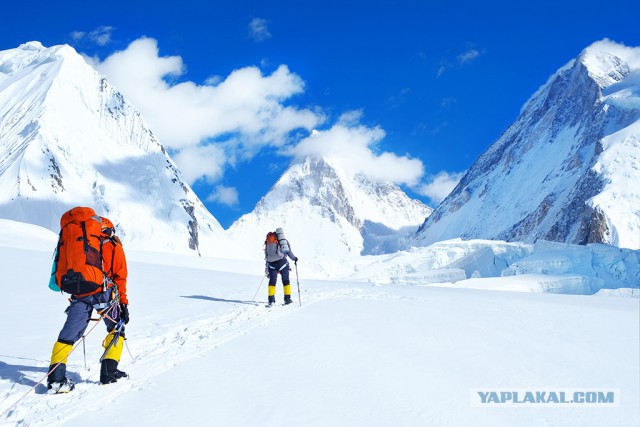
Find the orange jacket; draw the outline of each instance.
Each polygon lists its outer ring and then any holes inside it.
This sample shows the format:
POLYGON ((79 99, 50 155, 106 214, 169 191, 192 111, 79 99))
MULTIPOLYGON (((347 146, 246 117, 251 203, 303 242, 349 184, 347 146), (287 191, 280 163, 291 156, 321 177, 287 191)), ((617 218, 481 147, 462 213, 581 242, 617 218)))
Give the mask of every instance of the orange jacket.
POLYGON ((104 266, 104 270, 107 275, 116 285, 120 294, 120 303, 129 304, 127 296, 127 290, 126 286, 128 273, 124 251, 121 242, 117 236, 112 237, 104 240, 102 248, 102 253, 104 266))

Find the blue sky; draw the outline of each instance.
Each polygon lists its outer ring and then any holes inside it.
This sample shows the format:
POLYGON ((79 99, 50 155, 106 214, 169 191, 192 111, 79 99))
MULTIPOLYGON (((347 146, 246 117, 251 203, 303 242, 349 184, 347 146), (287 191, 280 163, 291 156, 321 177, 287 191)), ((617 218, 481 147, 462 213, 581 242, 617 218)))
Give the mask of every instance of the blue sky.
POLYGON ((46 46, 68 43, 87 56, 142 112, 202 200, 225 228, 253 207, 295 158, 309 154, 333 155, 357 172, 399 183, 407 193, 434 207, 476 158, 515 120, 522 105, 554 72, 590 44, 605 37, 632 47, 640 45, 638 2, 622 0, 612 4, 588 1, 539 1, 524 5, 511 1, 459 1, 454 3, 427 1, 237 1, 233 2, 87 1, 4 3, 0 39, 0 50, 16 47, 26 41, 39 40, 46 46))

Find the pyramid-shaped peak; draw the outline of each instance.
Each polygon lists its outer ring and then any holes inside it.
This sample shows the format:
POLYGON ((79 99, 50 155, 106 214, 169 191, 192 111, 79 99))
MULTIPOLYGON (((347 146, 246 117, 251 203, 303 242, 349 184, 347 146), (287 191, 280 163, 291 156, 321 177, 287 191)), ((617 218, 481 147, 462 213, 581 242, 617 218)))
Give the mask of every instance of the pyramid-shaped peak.
POLYGON ((45 48, 38 42, 31 42, 10 50, 0 51, 0 129, 4 130, 0 155, 0 217, 40 225, 57 233, 60 215, 71 207, 79 205, 90 206, 100 215, 106 215, 115 223, 121 238, 128 247, 195 254, 210 254, 220 246, 214 243, 223 230, 188 185, 137 109, 70 46, 62 45, 45 48))
MULTIPOLYGON (((21 45, 17 48, 0 51, 0 75, 11 76, 29 67, 33 68, 44 64, 59 63, 65 60, 69 60, 75 63, 81 63, 88 67, 89 66, 81 55, 72 47, 68 45, 57 45, 49 48, 45 47, 38 41, 32 41, 21 45)), ((47 67, 47 72, 49 72, 51 67, 47 67)))
POLYGON ((579 63, 585 66, 589 73, 598 83, 603 88, 607 87, 622 80, 630 74, 640 70, 640 47, 630 47, 605 39, 594 43, 582 51, 578 59, 579 63))
POLYGON ((420 244, 461 237, 517 241, 553 240, 569 243, 606 243, 637 250, 639 226, 637 182, 640 178, 637 156, 640 125, 640 66, 640 47, 631 48, 604 39, 588 47, 576 58, 560 69, 533 96, 524 106, 519 117, 478 159, 463 178, 458 186, 427 220, 418 235, 420 244))
MULTIPOLYGON (((432 211, 429 207, 405 194, 397 185, 387 182, 370 180, 362 174, 352 175, 331 160, 320 156, 308 156, 295 160, 270 190, 260 201, 252 212, 243 216, 233 224, 229 231, 234 241, 239 242, 248 251, 257 250, 253 243, 264 237, 264 231, 282 226, 291 237, 296 237, 295 249, 310 256, 345 256, 389 250, 381 244, 396 239, 400 235, 414 231, 432 211)), ((397 244, 394 240, 389 247, 397 244)), ((261 256, 256 252, 253 256, 261 256)))

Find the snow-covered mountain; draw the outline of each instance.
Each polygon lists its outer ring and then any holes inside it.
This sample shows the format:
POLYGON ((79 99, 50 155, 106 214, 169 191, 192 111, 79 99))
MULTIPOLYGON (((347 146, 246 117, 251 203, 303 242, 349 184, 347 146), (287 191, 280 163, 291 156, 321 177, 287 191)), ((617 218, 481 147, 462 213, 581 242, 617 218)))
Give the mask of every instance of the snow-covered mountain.
POLYGON ((640 249, 640 47, 631 48, 606 40, 593 44, 553 75, 522 108, 520 116, 506 131, 474 164, 455 189, 424 223, 411 244, 427 245, 434 242, 457 237, 531 242, 540 239, 582 244, 600 242, 633 249, 640 249))
POLYGON ((223 230, 182 178, 180 172, 146 124, 138 111, 72 48, 66 45, 45 48, 38 42, 29 42, 15 49, 0 51, 0 217, 40 225, 57 232, 61 213, 76 205, 92 206, 101 215, 106 215, 114 221, 125 244, 132 248, 189 253, 207 253, 223 230))
POLYGON ((397 185, 373 181, 360 174, 351 176, 333 165, 330 159, 307 157, 291 166, 256 206, 252 212, 241 217, 228 230, 231 239, 256 256, 260 256, 265 235, 269 231, 282 226, 296 255, 305 257, 326 256, 336 258, 364 253, 383 252, 395 249, 393 236, 399 233, 410 233, 409 228, 416 229, 432 209, 417 200, 409 198, 397 185))

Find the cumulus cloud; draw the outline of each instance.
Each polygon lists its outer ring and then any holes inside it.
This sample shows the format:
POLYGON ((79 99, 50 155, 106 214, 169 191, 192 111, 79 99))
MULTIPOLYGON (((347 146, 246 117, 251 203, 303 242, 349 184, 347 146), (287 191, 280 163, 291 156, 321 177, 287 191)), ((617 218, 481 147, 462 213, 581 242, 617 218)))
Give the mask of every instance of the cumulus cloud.
POLYGON ((224 167, 228 160, 224 148, 218 145, 209 144, 207 145, 202 145, 187 147, 179 151, 172 157, 181 170, 183 176, 189 183, 193 183, 198 180, 202 179, 209 183, 213 183, 222 177, 224 172, 224 167))
POLYGON ((430 182, 422 184, 414 189, 417 193, 428 197, 432 200, 438 203, 446 198, 460 181, 464 175, 464 172, 456 173, 451 173, 443 171, 431 178, 430 182))
POLYGON ((249 24, 249 37, 257 42, 261 42, 266 40, 272 37, 268 27, 268 21, 262 18, 253 18, 249 24))
POLYGON ((307 156, 326 158, 346 172, 353 174, 361 173, 371 179, 375 180, 393 182, 397 184, 417 185, 423 174, 424 168, 421 161, 407 156, 399 156, 390 152, 378 152, 377 145, 385 136, 385 132, 379 127, 370 128, 359 123, 362 112, 358 111, 351 111, 343 115, 337 123, 327 130, 316 130, 308 137, 303 139, 293 150, 294 157, 303 158, 307 156))
POLYGON ((414 187, 419 185, 424 173, 423 161, 404 155, 381 151, 378 146, 386 133, 379 127, 368 127, 361 123, 362 111, 350 111, 344 114, 332 126, 311 132, 324 122, 324 115, 317 109, 286 105, 290 98, 304 90, 303 80, 283 64, 270 74, 263 74, 258 67, 238 68, 225 77, 213 74, 202 84, 179 80, 185 74, 185 64, 180 56, 160 56, 156 39, 141 38, 131 43, 126 49, 114 53, 103 60, 86 58, 138 108, 162 143, 168 148, 188 183, 204 182, 215 187, 207 200, 231 206, 238 203, 237 189, 219 184, 227 167, 250 160, 268 146, 281 154, 297 158, 312 156, 327 158, 349 174, 361 173, 372 179, 414 187))
POLYGON ((177 82, 186 70, 181 56, 160 56, 157 41, 151 38, 141 38, 131 43, 125 50, 116 52, 102 61, 94 59, 92 64, 139 109, 162 143, 174 153, 174 158, 190 183, 198 179, 213 181, 222 177, 224 166, 232 159, 249 159, 266 146, 280 147, 291 142, 291 132, 300 129, 309 131, 323 121, 323 115, 310 109, 301 109, 284 104, 288 99, 304 90, 304 83, 301 78, 282 65, 269 75, 265 75, 256 67, 247 67, 235 70, 226 77, 210 78, 202 86, 190 81, 177 82), (201 156, 212 163, 205 166, 201 156))
POLYGON ((239 203, 239 199, 237 190, 233 187, 228 187, 221 185, 217 185, 212 193, 207 197, 207 201, 216 202, 228 206, 235 206, 239 203))
POLYGON ((218 75, 212 75, 205 80, 205 83, 206 85, 215 86, 222 82, 223 79, 222 76, 218 75))

